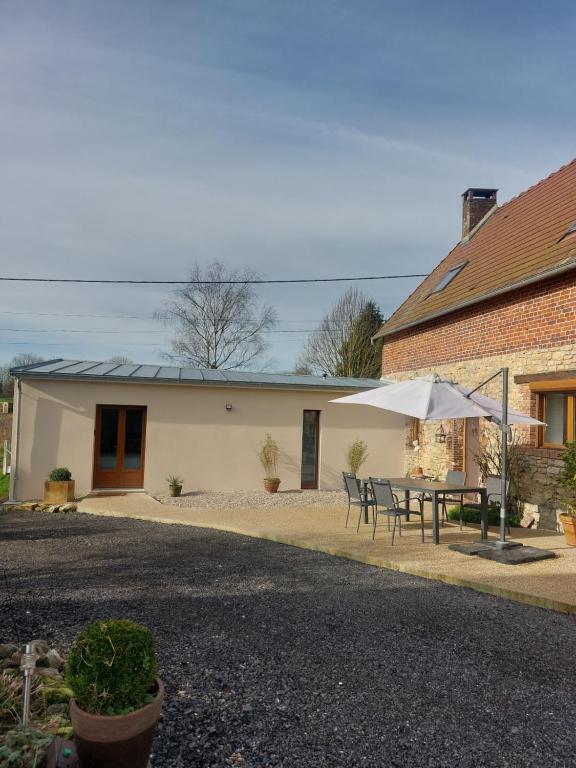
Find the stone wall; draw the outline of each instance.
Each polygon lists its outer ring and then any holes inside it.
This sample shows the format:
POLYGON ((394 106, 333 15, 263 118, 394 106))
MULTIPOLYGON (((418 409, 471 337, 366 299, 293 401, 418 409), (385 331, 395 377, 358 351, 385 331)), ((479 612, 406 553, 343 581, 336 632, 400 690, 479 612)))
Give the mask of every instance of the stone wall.
MULTIPOLYGON (((565 346, 523 350, 497 355, 458 361, 432 366, 428 365, 408 370, 386 370, 384 374, 386 378, 401 380, 437 373, 441 376, 464 385, 475 386, 502 367, 510 368, 510 406, 535 416, 536 401, 527 384, 516 384, 513 379, 515 375, 576 369, 576 343, 565 346)), ((515 431, 525 444, 522 448, 526 468, 517 493, 526 511, 533 513, 539 527, 557 529, 557 514, 562 508, 562 490, 557 481, 561 468, 560 451, 536 447, 536 429, 516 427, 515 431)), ((407 473, 417 466, 421 466, 426 474, 443 477, 448 469, 461 469, 463 465, 463 422, 459 420, 420 422, 417 449, 413 447, 408 436, 406 440, 405 469, 407 473), (447 442, 443 444, 436 443, 435 436, 441 423, 448 436, 447 442)), ((501 397, 501 379, 499 378, 482 389, 482 393, 497 399, 501 397)), ((487 429, 494 429, 480 419, 481 441, 487 429)))

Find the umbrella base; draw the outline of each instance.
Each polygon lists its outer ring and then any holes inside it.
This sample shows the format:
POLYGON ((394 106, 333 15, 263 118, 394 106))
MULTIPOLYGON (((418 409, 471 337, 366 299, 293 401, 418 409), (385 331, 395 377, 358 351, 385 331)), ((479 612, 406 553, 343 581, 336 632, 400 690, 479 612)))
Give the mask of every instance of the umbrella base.
POLYGON ((493 549, 502 550, 507 550, 525 546, 522 543, 514 541, 504 540, 506 541, 498 540, 488 540, 480 542, 483 546, 493 549))
POLYGON ((507 549, 487 548, 477 553, 479 557, 504 564, 509 564, 514 565, 535 562, 541 560, 554 558, 556 556, 553 551, 540 549, 529 546, 524 546, 520 548, 507 549))

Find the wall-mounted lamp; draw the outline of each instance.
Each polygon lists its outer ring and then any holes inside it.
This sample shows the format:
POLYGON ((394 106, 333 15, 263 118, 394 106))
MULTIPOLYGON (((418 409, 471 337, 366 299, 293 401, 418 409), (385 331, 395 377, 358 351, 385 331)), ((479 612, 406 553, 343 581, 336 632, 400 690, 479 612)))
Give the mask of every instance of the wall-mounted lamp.
POLYGON ((227 411, 231 411, 233 407, 231 403, 226 403, 225 407, 227 411))
POLYGON ((435 442, 441 444, 442 444, 446 443, 447 439, 447 434, 441 424, 438 430, 436 431, 435 436, 435 442))

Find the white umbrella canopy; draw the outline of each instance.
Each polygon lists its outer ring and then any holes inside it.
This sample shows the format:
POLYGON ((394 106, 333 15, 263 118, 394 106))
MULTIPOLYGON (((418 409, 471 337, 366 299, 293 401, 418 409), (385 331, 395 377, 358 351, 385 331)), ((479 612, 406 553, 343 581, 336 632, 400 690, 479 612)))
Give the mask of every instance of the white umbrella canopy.
MULTIPOLYGON (((500 422, 502 418, 502 403, 475 392, 468 396, 471 390, 435 375, 427 377, 398 382, 355 394, 331 400, 332 403, 367 405, 404 414, 424 420, 429 419, 445 419, 483 417, 500 422)), ((509 407, 507 417, 507 424, 539 425, 543 423, 509 407)))

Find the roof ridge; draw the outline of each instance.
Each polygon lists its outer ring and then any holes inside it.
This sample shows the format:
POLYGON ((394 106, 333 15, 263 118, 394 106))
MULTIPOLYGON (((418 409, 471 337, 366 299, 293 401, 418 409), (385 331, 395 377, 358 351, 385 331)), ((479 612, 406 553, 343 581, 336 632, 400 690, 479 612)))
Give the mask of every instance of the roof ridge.
POLYGON ((576 157, 566 163, 557 169, 519 193, 497 207, 498 211, 500 211, 538 187, 551 179, 576 163, 576 157))

